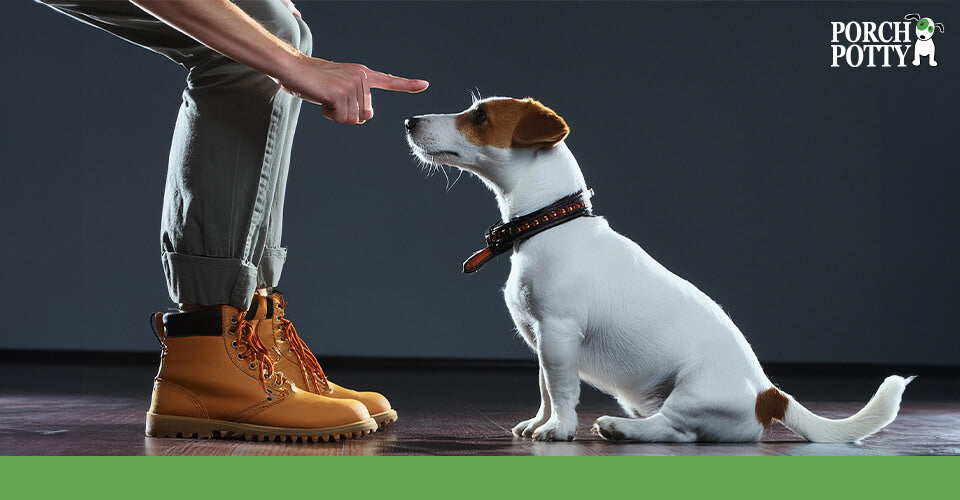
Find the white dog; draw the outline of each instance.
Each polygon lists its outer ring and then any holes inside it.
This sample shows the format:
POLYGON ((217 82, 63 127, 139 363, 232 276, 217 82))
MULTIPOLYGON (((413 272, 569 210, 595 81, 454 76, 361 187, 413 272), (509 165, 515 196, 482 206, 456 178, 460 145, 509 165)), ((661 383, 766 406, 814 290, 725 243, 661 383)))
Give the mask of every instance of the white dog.
POLYGON ((917 39, 914 49, 914 56, 913 65, 918 67, 921 63, 921 56, 929 56, 929 66, 938 66, 938 64, 935 59, 935 46, 932 39, 936 30, 944 33, 944 25, 941 23, 936 23, 930 18, 922 18, 916 13, 906 14, 904 19, 913 21, 917 21, 915 32, 917 39))
POLYGON ((888 425, 895 417, 908 379, 889 376, 869 403, 854 416, 838 421, 817 417, 771 383, 741 332, 717 304, 693 285, 664 268, 635 243, 611 229, 605 219, 591 214, 590 194, 577 162, 563 141, 569 130, 563 118, 533 99, 492 98, 479 101, 461 113, 421 115, 406 120, 408 143, 419 158, 429 163, 452 165, 476 174, 495 194, 504 223, 488 231, 488 248, 476 253, 463 266, 469 273, 497 254, 512 249, 511 271, 504 290, 505 300, 520 335, 538 355, 541 404, 536 416, 517 425, 512 432, 538 440, 570 440, 576 434, 580 378, 615 397, 630 418, 600 417, 593 427, 603 438, 669 442, 714 441, 738 442, 756 441, 774 418, 813 442, 856 442, 888 425))

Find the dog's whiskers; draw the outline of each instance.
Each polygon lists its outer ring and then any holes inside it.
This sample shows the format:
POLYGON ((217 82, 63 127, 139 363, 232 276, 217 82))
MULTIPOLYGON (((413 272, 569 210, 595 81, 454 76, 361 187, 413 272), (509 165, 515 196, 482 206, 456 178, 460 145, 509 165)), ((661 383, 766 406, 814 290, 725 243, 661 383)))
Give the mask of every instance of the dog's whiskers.
POLYGON ((457 183, 462 176, 464 170, 457 168, 459 174, 451 181, 446 165, 431 161, 433 156, 427 155, 431 158, 425 158, 412 151, 411 154, 417 161, 422 171, 426 171, 425 179, 430 177, 439 171, 442 172, 445 178, 445 192, 449 192, 457 183))
POLYGON ((446 187, 445 192, 449 192, 456 184, 459 180, 462 175, 463 170, 458 168, 458 174, 451 184, 446 168, 442 168, 447 183, 446 187))

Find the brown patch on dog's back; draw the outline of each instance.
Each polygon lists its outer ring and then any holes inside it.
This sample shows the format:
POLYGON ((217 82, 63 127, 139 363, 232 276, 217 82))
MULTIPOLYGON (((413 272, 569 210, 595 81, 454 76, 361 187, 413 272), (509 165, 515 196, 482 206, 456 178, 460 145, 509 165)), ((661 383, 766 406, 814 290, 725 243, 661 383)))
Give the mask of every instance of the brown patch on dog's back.
POLYGON ((768 428, 773 420, 783 420, 786 409, 789 403, 789 398, 777 388, 773 387, 757 395, 755 409, 755 414, 757 419, 762 425, 764 429, 768 428))
POLYGON ((539 145, 537 144, 551 145, 563 140, 569 132, 569 128, 563 119, 553 111, 534 99, 528 98, 522 100, 514 99, 496 99, 479 103, 486 115, 486 119, 481 123, 476 123, 474 110, 469 110, 457 116, 456 127, 467 140, 476 145, 505 148, 539 145))

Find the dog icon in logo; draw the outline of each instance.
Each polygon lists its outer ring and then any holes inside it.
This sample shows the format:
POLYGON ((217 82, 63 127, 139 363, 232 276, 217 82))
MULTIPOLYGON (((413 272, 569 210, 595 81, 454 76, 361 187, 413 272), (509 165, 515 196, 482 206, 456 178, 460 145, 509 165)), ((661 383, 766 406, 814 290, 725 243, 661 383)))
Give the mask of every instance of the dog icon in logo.
POLYGON ((919 14, 915 13, 905 15, 904 19, 912 21, 917 21, 916 30, 916 34, 917 40, 915 44, 913 65, 919 67, 921 56, 929 56, 929 66, 938 66, 938 64, 935 59, 935 46, 932 39, 936 29, 943 33, 945 26, 941 23, 936 23, 930 18, 925 17, 921 18, 919 14))

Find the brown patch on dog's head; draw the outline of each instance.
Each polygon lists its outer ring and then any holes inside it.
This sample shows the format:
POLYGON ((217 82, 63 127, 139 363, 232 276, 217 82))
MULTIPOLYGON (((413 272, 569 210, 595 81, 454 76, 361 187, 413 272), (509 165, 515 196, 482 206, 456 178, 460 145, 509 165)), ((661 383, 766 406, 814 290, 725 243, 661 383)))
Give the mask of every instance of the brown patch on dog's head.
POLYGON ((755 414, 758 421, 763 425, 764 429, 768 428, 773 420, 783 420, 789 402, 789 398, 777 388, 773 387, 757 395, 755 409, 755 414))
POLYGON ((514 99, 498 99, 479 103, 476 107, 457 116, 456 123, 457 128, 471 143, 482 146, 486 145, 502 148, 544 146, 552 146, 563 140, 569 133, 569 128, 564 120, 552 110, 530 97, 522 100, 514 99))

